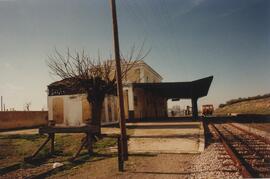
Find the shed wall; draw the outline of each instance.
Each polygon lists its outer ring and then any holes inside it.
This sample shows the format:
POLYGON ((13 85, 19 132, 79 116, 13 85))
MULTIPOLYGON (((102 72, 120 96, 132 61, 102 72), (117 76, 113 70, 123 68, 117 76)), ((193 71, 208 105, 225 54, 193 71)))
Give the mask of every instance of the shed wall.
MULTIPOLYGON (((92 113, 91 109, 91 105, 88 103, 86 94, 76 94, 74 95, 66 95, 52 96, 48 96, 48 104, 49 116, 49 120, 55 120, 57 125, 72 126, 78 126, 85 125, 86 121, 91 120, 92 113)), ((109 96, 105 98, 102 108, 101 113, 101 122, 104 123, 113 122, 118 120, 119 119, 118 114, 117 99, 115 96, 109 96)))

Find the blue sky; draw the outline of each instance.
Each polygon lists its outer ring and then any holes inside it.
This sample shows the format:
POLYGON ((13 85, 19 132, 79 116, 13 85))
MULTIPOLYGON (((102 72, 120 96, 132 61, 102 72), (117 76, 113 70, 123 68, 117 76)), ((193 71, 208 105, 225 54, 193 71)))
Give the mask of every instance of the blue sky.
MULTIPOLYGON (((122 52, 126 53, 134 43, 138 46, 145 40, 145 48, 152 48, 151 53, 144 60, 163 76, 164 81, 188 81, 213 75, 214 79, 208 96, 199 100, 200 104, 207 103, 219 104, 233 98, 252 96, 270 92, 270 37, 269 20, 270 2, 266 0, 116 0, 118 11, 120 46, 122 52)), ((64 52, 68 46, 72 50, 78 50, 85 49, 90 56, 97 56, 99 50, 104 58, 112 54, 112 38, 110 5, 108 0, 0 0, 0 95, 4 96, 5 103, 8 108, 14 107, 18 110, 22 110, 26 102, 32 102, 30 109, 39 110, 46 107, 47 103, 46 85, 58 79, 49 74, 49 70, 45 62, 55 47, 64 52)))

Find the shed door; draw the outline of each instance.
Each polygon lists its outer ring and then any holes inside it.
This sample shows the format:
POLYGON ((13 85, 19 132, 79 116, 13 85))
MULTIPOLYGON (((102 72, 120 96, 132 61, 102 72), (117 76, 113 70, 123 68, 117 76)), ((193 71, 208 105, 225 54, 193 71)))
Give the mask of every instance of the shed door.
POLYGON ((55 97, 57 98, 53 98, 53 120, 54 120, 56 124, 62 124, 64 120, 64 116, 63 103, 63 98, 59 97, 55 97))

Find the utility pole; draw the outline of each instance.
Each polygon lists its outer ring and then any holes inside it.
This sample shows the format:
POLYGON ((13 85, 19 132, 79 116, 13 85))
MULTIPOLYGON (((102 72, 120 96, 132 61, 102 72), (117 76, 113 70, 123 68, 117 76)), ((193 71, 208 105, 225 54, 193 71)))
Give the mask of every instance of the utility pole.
POLYGON ((1 95, 1 112, 2 110, 3 97, 1 95))
POLYGON ((121 141, 122 157, 125 160, 129 159, 128 158, 128 148, 127 141, 126 128, 126 124, 124 110, 123 90, 122 84, 121 69, 120 55, 119 46, 118 27, 117 20, 116 5, 115 0, 110 0, 111 2, 112 15, 113 29, 113 36, 114 48, 116 67, 117 85, 118 99, 120 110, 120 121, 121 137, 121 141))

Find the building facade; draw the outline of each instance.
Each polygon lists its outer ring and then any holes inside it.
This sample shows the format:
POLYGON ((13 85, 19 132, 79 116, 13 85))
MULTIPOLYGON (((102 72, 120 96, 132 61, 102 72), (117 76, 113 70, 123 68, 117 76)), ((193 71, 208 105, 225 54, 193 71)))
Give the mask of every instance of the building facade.
MULTIPOLYGON (((162 83, 162 77, 153 69, 143 61, 140 61, 127 73, 123 80, 123 89, 125 112, 125 118, 140 118, 167 117, 167 98, 162 97, 158 95, 153 92, 145 90, 140 88, 136 88, 133 84, 144 83, 162 83)), ((81 94, 73 93, 75 94, 48 95, 48 106, 49 120, 54 120, 58 125, 71 126, 77 126, 84 125, 86 121, 90 118, 91 121, 91 105, 88 103, 86 94, 81 94)), ((117 98, 117 96, 109 95, 105 97, 103 104, 101 117, 102 123, 110 123, 115 122, 119 120, 119 108, 117 98)), ((61 81, 52 84, 57 84, 61 85, 61 81)), ((49 89, 50 91, 50 84, 49 89)))

